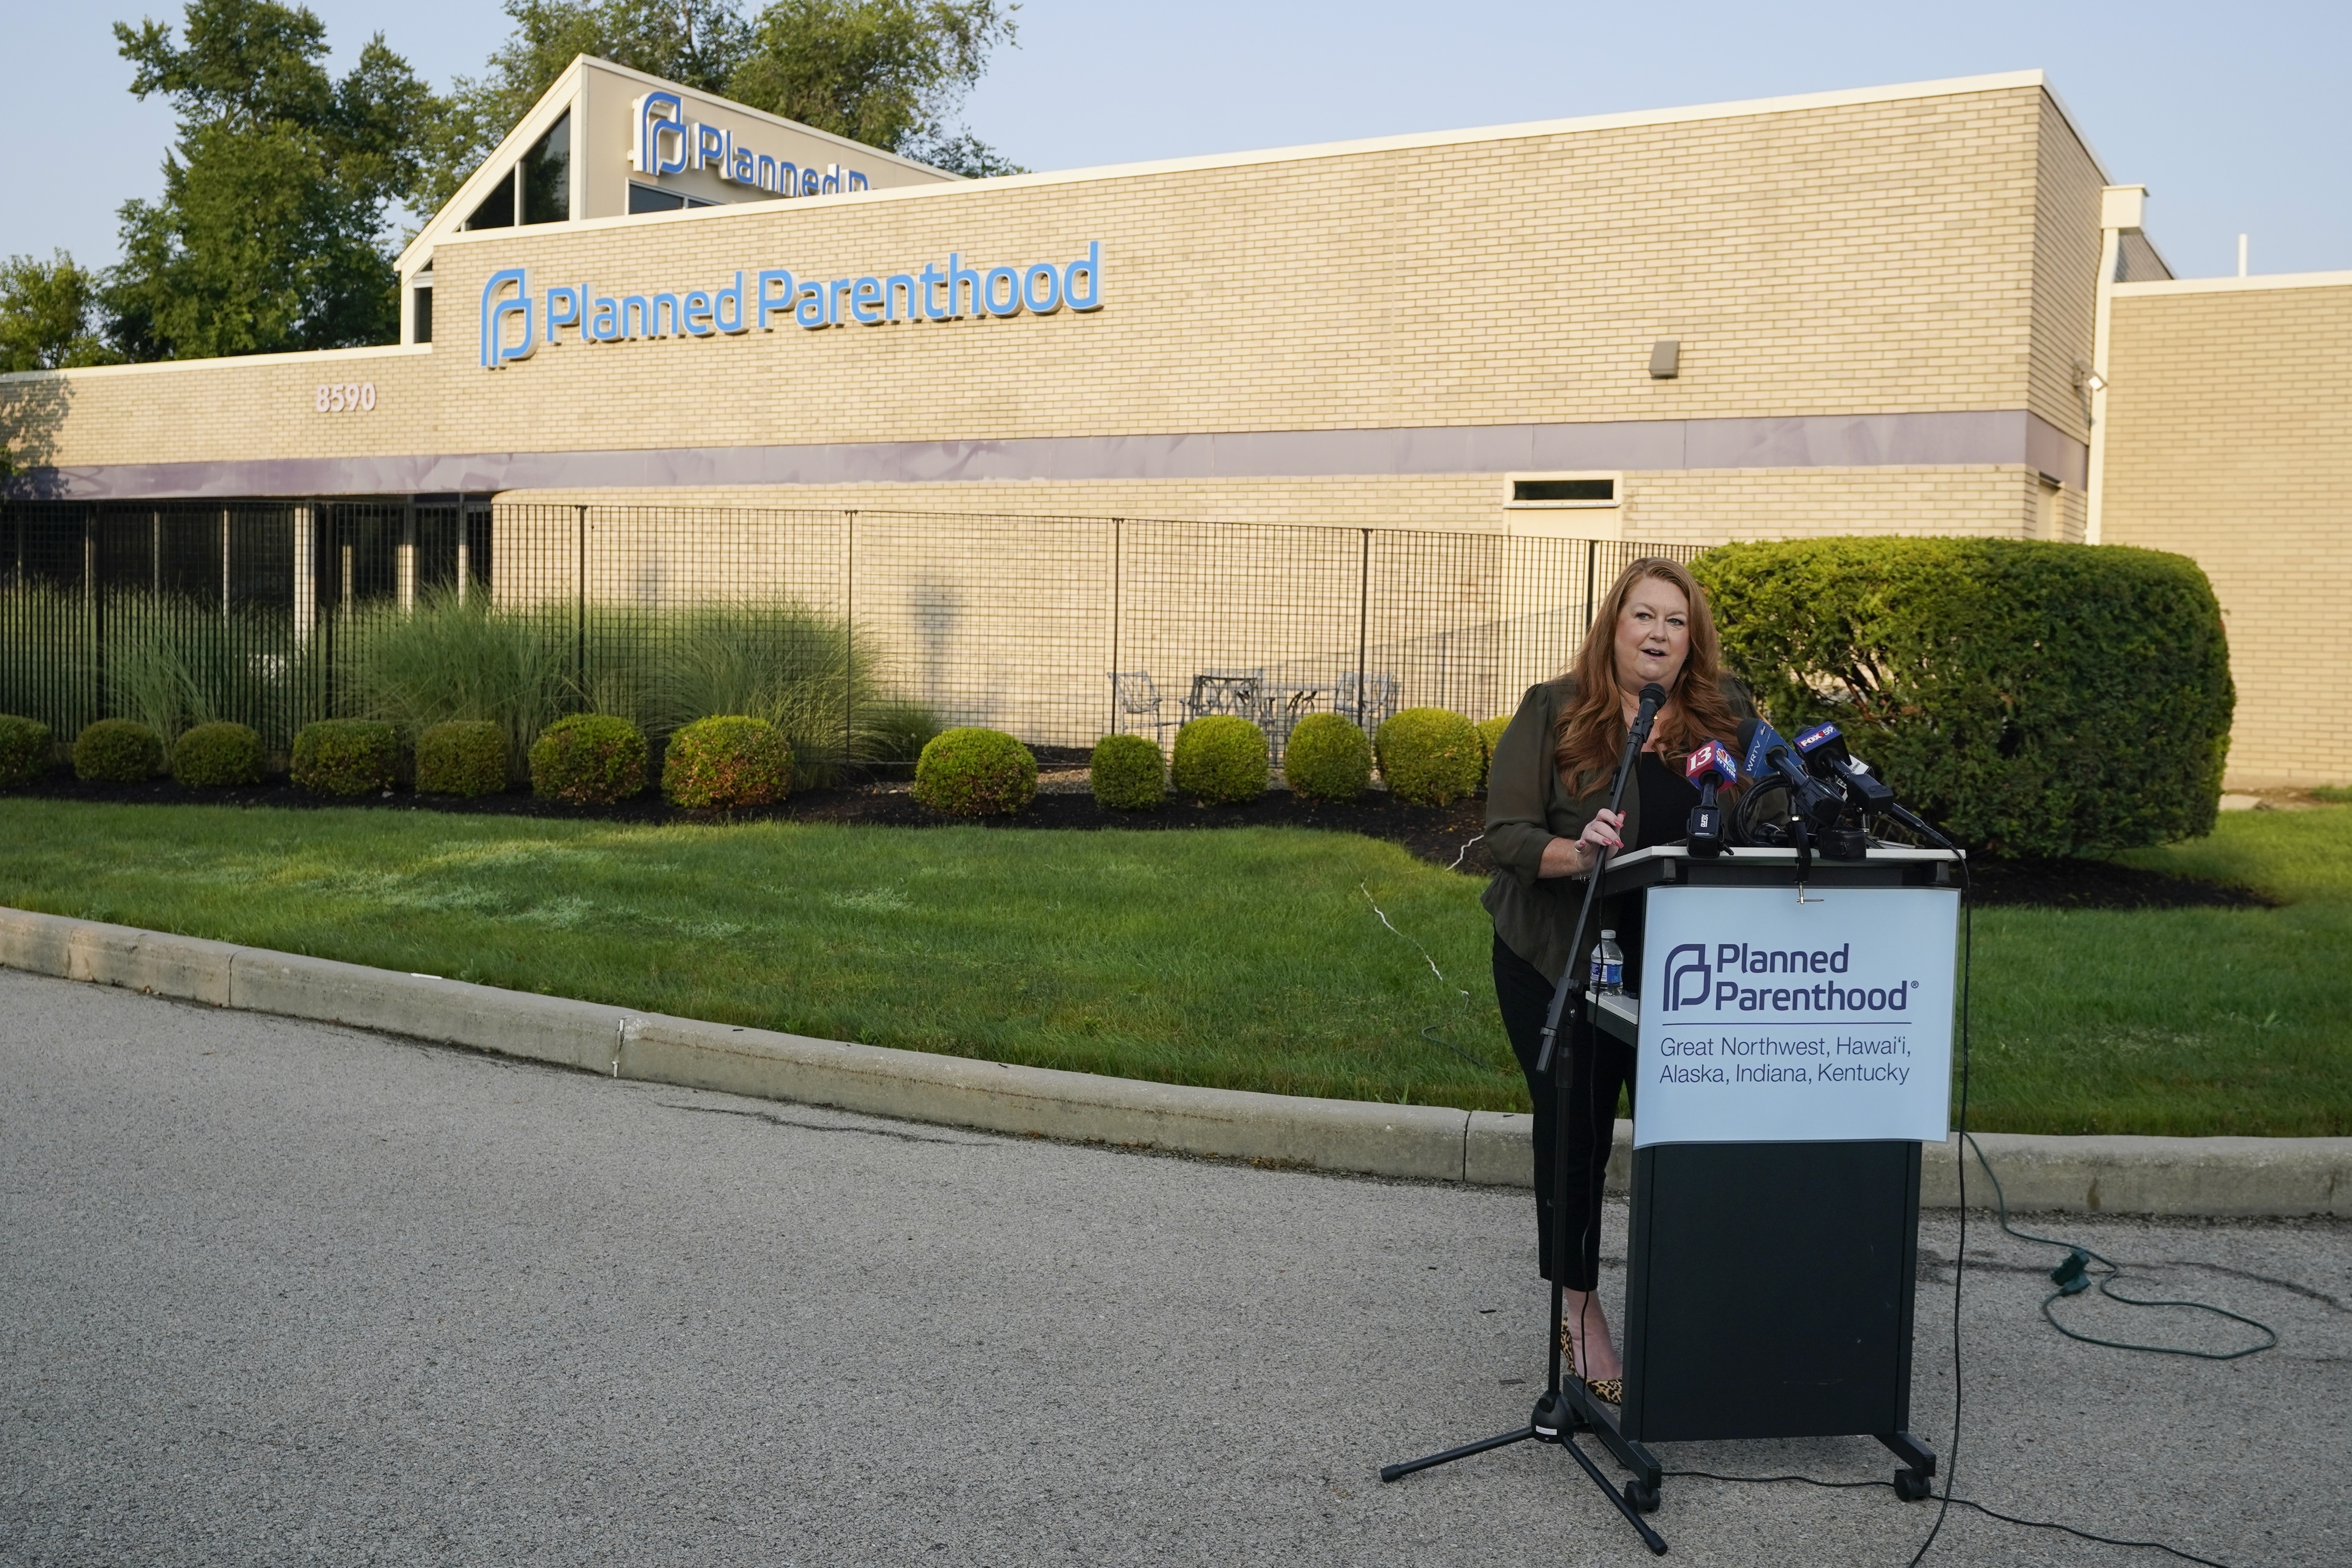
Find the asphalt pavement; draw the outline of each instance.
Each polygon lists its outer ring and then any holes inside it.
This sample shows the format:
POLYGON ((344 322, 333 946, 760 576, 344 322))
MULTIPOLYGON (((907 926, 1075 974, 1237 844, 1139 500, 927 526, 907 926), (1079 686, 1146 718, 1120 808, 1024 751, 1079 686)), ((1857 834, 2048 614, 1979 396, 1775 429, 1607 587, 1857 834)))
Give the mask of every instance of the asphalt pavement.
MULTIPOLYGON (((339 1029, 0 971, 0 1562, 29 1563, 1638 1563, 1649 1555, 1559 1449, 1527 1444, 1383 1486, 1380 1465, 1521 1424, 1545 1371, 1530 1198, 1523 1192, 1348 1179, 957 1131, 583 1075, 339 1029)), ((2278 1349, 2229 1363, 2135 1354, 2066 1342, 2037 1314, 2053 1254, 1973 1225, 1961 1312, 1965 1400, 1957 1490, 2002 1511, 2179 1547, 2228 1565, 2352 1562, 2352 1225, 2050 1218, 2043 1226, 2135 1266, 2137 1294, 2203 1298, 2276 1326, 2278 1349)), ((1655 1522, 1678 1562, 1905 1564, 1937 1515, 1878 1485, 1835 1489, 1670 1478, 1655 1522)), ((1661 1445, 1669 1469, 1885 1483, 1894 1460, 1867 1439, 1661 1445)), ((1926 1219, 1915 1430, 1949 1450, 1954 1215, 1926 1219)), ((2154 1563, 2167 1560, 1952 1509, 1929 1563, 2154 1563)), ((2237 1325, 2077 1300, 2061 1309, 2088 1331, 2215 1349, 2247 1342, 2237 1325)), ((1622 1289, 1624 1211, 1612 1205, 1607 1294, 1622 1289)))

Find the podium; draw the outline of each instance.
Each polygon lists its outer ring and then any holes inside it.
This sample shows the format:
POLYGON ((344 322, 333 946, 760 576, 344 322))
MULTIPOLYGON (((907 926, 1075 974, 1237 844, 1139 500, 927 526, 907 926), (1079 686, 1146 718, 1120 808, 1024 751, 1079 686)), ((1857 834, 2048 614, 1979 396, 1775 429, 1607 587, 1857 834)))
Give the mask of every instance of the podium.
POLYGON ((1746 847, 1706 859, 1672 844, 1612 858, 1601 876, 1626 954, 1627 994, 1584 994, 1561 1039, 1568 1049, 1589 1048, 1596 1030, 1634 1046, 1634 1151, 1622 1346, 1623 1405, 1613 1408, 1558 1373, 1525 1427, 1381 1470, 1384 1482, 1524 1440, 1560 1443, 1656 1553, 1667 1548, 1643 1516, 1660 1507, 1664 1473, 1651 1442, 1832 1436, 1873 1436, 1900 1459, 1894 1488, 1907 1501, 1928 1497, 1937 1457, 1909 1430, 1921 1143, 1948 1138, 1961 869, 1952 851, 1872 847, 1859 860, 1746 847), (1574 1439, 1590 1432, 1632 1476, 1613 1487, 1574 1439))
POLYGON ((1635 1143, 1623 1324, 1624 1400, 1617 1412, 1568 1379, 1568 1404, 1633 1476, 1628 1500, 1653 1509, 1662 1476, 1648 1442, 1853 1435, 1874 1436, 1903 1460, 1897 1491, 1925 1498, 1937 1456, 1908 1431, 1922 1139, 1947 1137, 1958 858, 1946 851, 1874 847, 1863 861, 1813 858, 1801 883, 1795 850, 1747 849, 1707 860, 1671 845, 1627 854, 1607 868, 1601 894, 1639 900, 1640 986, 1633 994, 1586 995, 1583 1024, 1635 1045, 1635 1143))

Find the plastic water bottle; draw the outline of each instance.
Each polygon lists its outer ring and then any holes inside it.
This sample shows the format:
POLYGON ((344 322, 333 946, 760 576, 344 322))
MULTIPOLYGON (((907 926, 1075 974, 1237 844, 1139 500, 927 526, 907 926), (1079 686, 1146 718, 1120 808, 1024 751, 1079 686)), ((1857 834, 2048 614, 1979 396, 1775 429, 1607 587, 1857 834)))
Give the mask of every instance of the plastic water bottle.
POLYGON ((1601 940, 1591 952, 1589 968, 1589 988, 1597 994, 1622 993, 1623 953, 1616 942, 1614 929, 1604 929, 1601 934, 1601 940))

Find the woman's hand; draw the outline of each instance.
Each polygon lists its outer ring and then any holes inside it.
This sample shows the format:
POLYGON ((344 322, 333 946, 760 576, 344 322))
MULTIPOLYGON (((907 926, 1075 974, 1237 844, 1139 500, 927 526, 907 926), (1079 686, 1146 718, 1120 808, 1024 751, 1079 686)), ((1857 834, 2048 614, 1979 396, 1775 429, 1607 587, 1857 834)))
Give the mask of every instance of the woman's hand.
POLYGON ((1622 849, 1622 830, 1625 820, 1623 813, 1601 808, 1586 826, 1577 840, 1585 868, 1597 864, 1603 851, 1613 852, 1622 849))
POLYGON ((1624 814, 1601 809, 1575 840, 1555 837, 1546 846, 1539 872, 1544 878, 1586 875, 1604 852, 1615 852, 1623 848, 1622 836, 1624 814))

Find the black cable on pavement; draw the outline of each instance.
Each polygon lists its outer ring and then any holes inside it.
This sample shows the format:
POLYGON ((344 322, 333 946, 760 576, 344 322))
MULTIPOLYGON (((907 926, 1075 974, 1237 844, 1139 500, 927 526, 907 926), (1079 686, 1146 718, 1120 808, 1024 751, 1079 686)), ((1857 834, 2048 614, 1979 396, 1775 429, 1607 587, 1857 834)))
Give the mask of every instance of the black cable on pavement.
MULTIPOLYGON (((2127 1548, 2156 1550, 2206 1568, 2232 1567, 2158 1542, 2108 1537, 2059 1522, 2031 1520, 2000 1512, 1972 1500, 1948 1496, 1947 1503, 1970 1509, 1997 1520, 2022 1527, 2061 1531, 2092 1542, 2127 1548)), ((1834 1489, 1891 1487, 1892 1482, 1877 1480, 1832 1481, 1801 1475, 1755 1477, 1728 1476, 1696 1470, 1664 1471, 1666 1476, 1680 1479, 1700 1479, 1737 1484, 1801 1483, 1819 1488, 1834 1489)))
MULTIPOLYGON (((1952 1502, 1960 1443, 1963 1384, 1961 1362, 1962 1306, 1968 1228, 1966 1159, 1957 1159, 1958 1227, 1955 1263, 1951 1332, 1954 1404, 1951 1440, 1945 1463, 1945 1480, 1935 1521, 1906 1568, 1917 1568, 1941 1531, 1952 1502)), ((1962 984, 1959 1011, 1961 1079, 1957 1127, 1962 1138, 1967 1137, 1972 1068, 1971 1010, 1973 963, 1973 906, 1971 872, 1967 855, 1924 821, 1914 818, 1933 836, 1941 847, 1954 855, 1960 872, 1963 923, 1962 984)))

